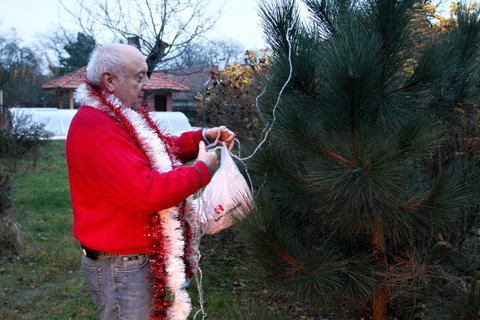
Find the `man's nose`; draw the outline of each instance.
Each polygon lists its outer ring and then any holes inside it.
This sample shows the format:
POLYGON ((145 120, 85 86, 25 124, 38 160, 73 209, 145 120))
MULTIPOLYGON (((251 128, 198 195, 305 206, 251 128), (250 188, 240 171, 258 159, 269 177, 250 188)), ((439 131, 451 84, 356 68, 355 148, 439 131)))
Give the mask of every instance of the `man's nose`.
POLYGON ((142 86, 142 90, 147 91, 151 89, 151 83, 149 78, 147 77, 146 76, 142 86))

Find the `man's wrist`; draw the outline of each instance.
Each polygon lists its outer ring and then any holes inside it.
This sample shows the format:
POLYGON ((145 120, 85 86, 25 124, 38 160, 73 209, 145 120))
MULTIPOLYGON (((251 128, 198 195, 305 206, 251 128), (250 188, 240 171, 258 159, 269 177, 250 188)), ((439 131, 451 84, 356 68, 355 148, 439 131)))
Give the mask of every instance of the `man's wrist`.
POLYGON ((209 144, 211 143, 206 136, 206 132, 207 128, 203 128, 201 132, 202 136, 203 139, 205 143, 209 144))
POLYGON ((196 162, 200 162, 204 164, 207 169, 211 179, 212 176, 213 178, 214 171, 205 161, 201 160, 197 160, 196 162))

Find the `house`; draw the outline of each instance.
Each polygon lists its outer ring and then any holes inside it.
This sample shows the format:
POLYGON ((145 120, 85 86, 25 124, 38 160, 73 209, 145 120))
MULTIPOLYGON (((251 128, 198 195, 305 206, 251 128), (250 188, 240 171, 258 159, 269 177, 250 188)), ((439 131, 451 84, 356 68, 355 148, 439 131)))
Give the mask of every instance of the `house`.
POLYGON ((204 92, 210 83, 212 74, 212 72, 216 73, 219 69, 218 66, 206 66, 204 67, 193 67, 178 69, 167 70, 161 72, 163 76, 167 77, 175 82, 180 83, 190 88, 190 91, 178 91, 173 93, 173 110, 182 112, 190 119, 196 118, 197 106, 195 100, 195 96, 200 92, 204 92))
MULTIPOLYGON (((147 92, 147 100, 149 105, 152 106, 155 111, 173 111, 173 93, 187 92, 190 91, 190 87, 179 83, 159 72, 153 72, 150 78, 150 85, 151 89, 147 92)), ((68 105, 70 109, 74 109, 74 105, 73 94, 76 88, 82 84, 86 78, 86 67, 83 67, 46 83, 41 87, 46 90, 56 90, 58 97, 58 109, 63 109, 64 95, 68 96, 68 105)))

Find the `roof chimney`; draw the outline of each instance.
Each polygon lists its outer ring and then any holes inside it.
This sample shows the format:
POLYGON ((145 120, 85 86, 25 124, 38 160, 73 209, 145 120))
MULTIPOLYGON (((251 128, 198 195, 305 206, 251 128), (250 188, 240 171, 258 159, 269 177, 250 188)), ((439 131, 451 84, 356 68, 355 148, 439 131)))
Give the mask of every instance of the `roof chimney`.
POLYGON ((140 41, 139 36, 133 36, 135 37, 131 37, 127 38, 127 44, 135 47, 139 50, 141 50, 140 43, 140 41))

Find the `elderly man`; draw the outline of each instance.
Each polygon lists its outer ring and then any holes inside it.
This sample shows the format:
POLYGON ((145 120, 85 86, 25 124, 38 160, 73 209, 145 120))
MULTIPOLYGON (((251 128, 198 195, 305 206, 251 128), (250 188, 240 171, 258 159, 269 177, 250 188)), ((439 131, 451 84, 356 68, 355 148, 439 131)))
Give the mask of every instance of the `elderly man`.
POLYGON ((148 319, 149 315, 157 319, 186 319, 190 311, 189 299, 184 287, 195 267, 195 242, 196 214, 189 196, 208 184, 218 163, 216 155, 205 150, 205 142, 213 141, 219 136, 218 142, 232 146, 235 134, 227 129, 214 128, 188 132, 176 138, 165 135, 149 116, 143 98, 149 84, 145 59, 136 48, 121 44, 111 44, 99 48, 93 52, 87 67, 87 81, 76 90, 75 99, 81 106, 71 123, 66 145, 66 152, 74 220, 73 233, 83 247, 82 264, 89 288, 102 319, 148 319), (193 165, 184 164, 197 158, 193 165), (168 302, 165 295, 172 297, 168 302))

